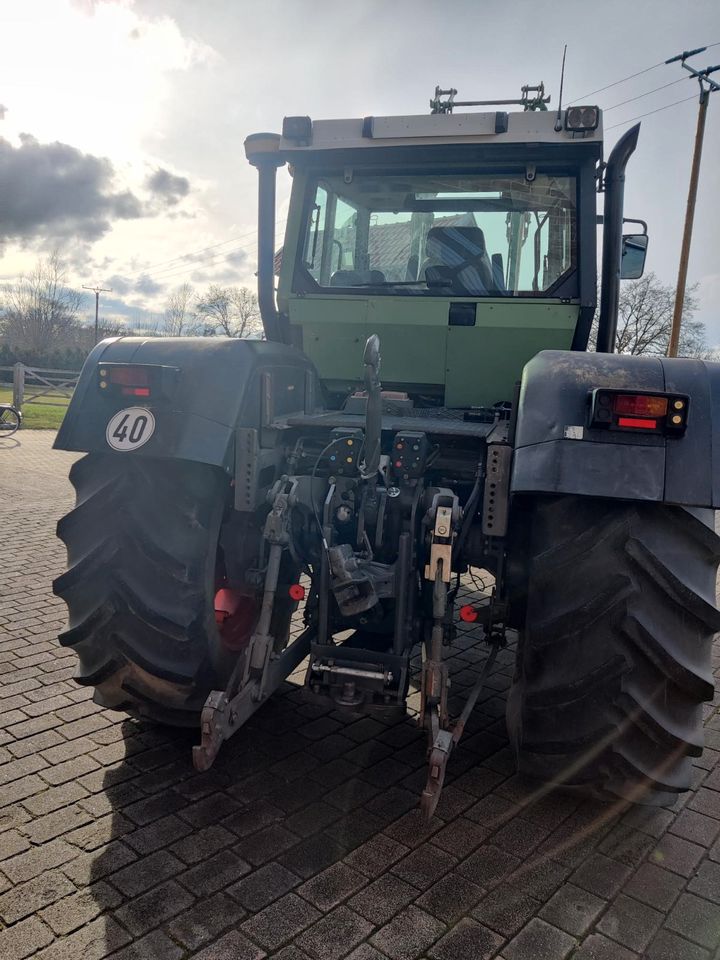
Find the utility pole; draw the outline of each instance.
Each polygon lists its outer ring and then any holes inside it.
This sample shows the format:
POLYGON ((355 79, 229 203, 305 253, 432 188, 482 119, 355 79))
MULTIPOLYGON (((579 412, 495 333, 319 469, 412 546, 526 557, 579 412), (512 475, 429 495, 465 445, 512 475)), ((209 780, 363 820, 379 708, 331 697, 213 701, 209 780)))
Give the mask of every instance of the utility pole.
POLYGON ((83 285, 83 289, 87 289, 93 291, 95 294, 96 303, 95 310, 94 337, 94 343, 97 344, 98 340, 99 297, 101 292, 112 292, 112 288, 90 287, 92 286, 83 285))
POLYGON ((720 69, 720 65, 708 67, 699 72, 685 62, 688 58, 705 51, 706 47, 688 51, 667 60, 666 64, 680 61, 682 67, 698 80, 700 89, 698 118, 686 211, 685 223, 682 243, 670 340, 667 353, 669 357, 677 357, 685 294, 691 241, 707 110, 709 101, 710 93, 719 90, 720 86, 710 78, 710 74, 720 69))

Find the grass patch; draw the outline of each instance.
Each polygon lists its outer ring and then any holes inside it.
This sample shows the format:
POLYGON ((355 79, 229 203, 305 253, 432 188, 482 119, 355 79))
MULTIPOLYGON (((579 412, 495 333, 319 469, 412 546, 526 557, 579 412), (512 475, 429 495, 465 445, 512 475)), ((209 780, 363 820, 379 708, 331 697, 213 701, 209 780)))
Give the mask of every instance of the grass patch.
MULTIPOLYGON (((47 396, 53 404, 45 403, 41 401, 24 404, 22 409, 23 419, 22 429, 58 429, 63 418, 69 402, 68 397, 56 396, 47 396)), ((12 403, 12 388, 0 385, 0 403, 12 403)))

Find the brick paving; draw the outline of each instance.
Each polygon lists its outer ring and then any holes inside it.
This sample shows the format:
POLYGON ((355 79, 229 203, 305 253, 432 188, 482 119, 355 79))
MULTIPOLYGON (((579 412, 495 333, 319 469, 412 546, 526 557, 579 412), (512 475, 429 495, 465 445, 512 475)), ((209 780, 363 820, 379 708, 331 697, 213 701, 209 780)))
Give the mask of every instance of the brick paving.
MULTIPOLYGON (((157 729, 100 709, 72 680, 75 656, 56 645, 65 607, 51 594, 50 581, 64 566, 64 550, 53 534, 56 521, 73 502, 66 476, 74 455, 52 453, 50 432, 23 432, 0 443, 0 956, 3 960, 99 958, 118 960, 262 960, 421 960, 565 960, 720 960, 720 700, 706 710, 706 751, 695 763, 695 789, 669 809, 627 808, 537 790, 514 776, 503 722, 504 698, 512 673, 512 651, 503 652, 450 769, 437 815, 428 827, 421 826, 415 804, 424 779, 424 743, 411 718, 391 724, 347 716, 306 702, 297 682, 289 682, 224 749, 213 771, 197 775, 189 762, 194 732, 157 729)), ((485 653, 474 635, 460 635, 451 668, 456 695, 473 682, 485 653)))

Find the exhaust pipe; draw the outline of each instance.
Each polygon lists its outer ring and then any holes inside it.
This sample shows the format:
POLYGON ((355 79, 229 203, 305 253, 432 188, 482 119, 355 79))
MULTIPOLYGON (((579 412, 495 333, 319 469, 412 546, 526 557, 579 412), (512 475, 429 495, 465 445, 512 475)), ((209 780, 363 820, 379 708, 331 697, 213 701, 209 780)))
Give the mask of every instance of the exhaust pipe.
POLYGON ((596 352, 613 353, 617 326, 622 248, 623 215, 625 172, 626 165, 637 144, 641 124, 636 124, 621 137, 610 154, 605 173, 605 190, 603 224, 603 245, 601 275, 601 300, 596 352))
POLYGON ((277 154, 281 135, 270 133, 259 133, 248 136, 244 143, 247 160, 258 170, 258 271, 257 278, 258 304, 267 340, 284 342, 281 318, 276 307, 274 283, 276 181, 276 170, 285 163, 277 154))

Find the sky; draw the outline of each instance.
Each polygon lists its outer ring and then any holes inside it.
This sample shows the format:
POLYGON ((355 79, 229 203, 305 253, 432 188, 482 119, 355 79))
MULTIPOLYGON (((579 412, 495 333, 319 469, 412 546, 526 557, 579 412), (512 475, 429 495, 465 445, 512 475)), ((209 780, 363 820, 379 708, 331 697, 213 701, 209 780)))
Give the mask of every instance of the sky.
MULTIPOLYGON (((458 88, 458 99, 514 98, 523 84, 543 81, 556 106, 563 46, 568 44, 564 102, 597 102, 605 110, 606 156, 631 119, 656 110, 642 120, 639 145, 627 171, 625 216, 647 220, 650 236, 647 268, 668 284, 676 280, 697 112, 697 84, 678 66, 661 63, 684 49, 717 44, 691 61, 700 68, 720 63, 720 4, 715 0, 604 0, 556 0, 543 6, 532 0, 362 0, 352 4, 326 0, 2 0, 0 7, 0 282, 12 281, 57 248, 73 283, 113 288, 101 298, 101 315, 140 324, 162 314, 169 293, 186 281, 200 290, 210 283, 255 285, 256 175, 244 158, 243 141, 250 132, 280 130, 283 116, 300 114, 318 118, 425 113, 436 85, 458 88)), ((720 345, 720 260, 717 240, 720 205, 720 93, 710 101, 688 279, 698 284, 699 318, 706 324, 710 345, 720 345)), ((290 180, 280 172, 277 218, 285 220, 290 180)))

